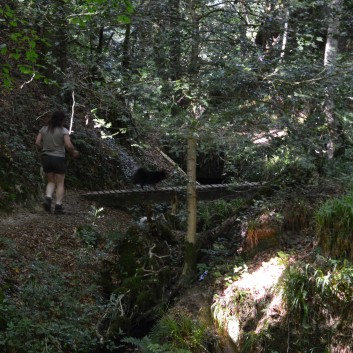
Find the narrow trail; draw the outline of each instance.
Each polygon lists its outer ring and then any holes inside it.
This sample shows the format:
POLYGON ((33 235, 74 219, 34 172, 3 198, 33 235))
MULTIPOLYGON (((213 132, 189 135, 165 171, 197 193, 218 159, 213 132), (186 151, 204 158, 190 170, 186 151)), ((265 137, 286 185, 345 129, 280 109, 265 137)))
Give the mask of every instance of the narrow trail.
POLYGON ((77 190, 68 190, 65 196, 65 208, 66 214, 62 215, 47 214, 41 207, 40 203, 32 209, 19 208, 8 214, 0 214, 0 261, 1 265, 0 278, 0 284, 10 278, 12 282, 21 282, 27 273, 31 274, 31 268, 37 263, 44 262, 49 263, 59 270, 63 274, 74 273, 79 276, 81 285, 92 283, 97 272, 101 258, 99 249, 94 249, 86 244, 78 235, 77 230, 83 227, 90 227, 99 234, 106 234, 116 231, 125 231, 133 221, 131 217, 122 210, 104 207, 97 213, 100 206, 83 198, 81 192, 77 190))
POLYGON ((58 236, 69 235, 75 232, 75 229, 80 226, 94 223, 98 232, 113 230, 117 224, 128 226, 132 221, 131 217, 124 211, 117 209, 104 207, 96 216, 94 214, 100 206, 91 201, 88 201, 82 197, 82 192, 75 190, 66 192, 64 205, 66 214, 62 215, 49 214, 42 209, 40 203, 32 208, 28 209, 24 208, 19 208, 8 214, 0 214, 0 236, 9 236, 13 235, 17 237, 25 236, 26 234, 30 235, 33 241, 39 236, 44 235, 43 241, 46 236, 58 236))

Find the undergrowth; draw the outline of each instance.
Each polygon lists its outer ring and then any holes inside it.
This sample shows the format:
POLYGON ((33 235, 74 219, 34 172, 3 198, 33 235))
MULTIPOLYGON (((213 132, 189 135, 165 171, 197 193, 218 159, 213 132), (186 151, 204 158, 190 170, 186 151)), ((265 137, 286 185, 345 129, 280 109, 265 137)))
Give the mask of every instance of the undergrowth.
POLYGON ((41 184, 40 173, 40 167, 32 148, 28 146, 24 138, 16 132, 12 131, 10 133, 0 132, 0 209, 10 209, 13 203, 20 202, 28 198, 39 190, 41 184))
POLYGON ((281 286, 283 290, 283 297, 287 310, 291 317, 301 323, 306 324, 312 320, 319 317, 324 311, 336 314, 345 310, 353 304, 353 264, 346 260, 342 261, 318 257, 318 261, 312 264, 298 263, 287 268, 281 286))
POLYGON ((197 210, 198 224, 198 231, 204 231, 222 223, 225 220, 235 214, 237 210, 243 203, 243 199, 229 200, 224 200, 220 199, 215 201, 207 202, 199 202, 197 210))
POLYGON ((145 337, 142 339, 138 339, 131 337, 124 339, 123 342, 132 344, 140 348, 145 353, 205 353, 209 352, 208 348, 209 340, 206 326, 199 322, 198 320, 182 310, 173 310, 162 317, 152 329, 150 335, 145 337))
POLYGON ((277 286, 277 293, 281 295, 285 316, 279 320, 269 320, 260 330, 244 332, 240 352, 244 353, 267 352, 275 353, 280 352, 320 353, 325 352, 351 352, 352 343, 351 332, 351 326, 352 318, 350 312, 353 302, 353 264, 346 260, 338 260, 330 259, 317 255, 315 261, 307 263, 300 261, 294 264, 289 264, 277 286))
POLYGON ((353 194, 344 195, 346 196, 331 199, 325 202, 316 213, 317 235, 319 240, 319 244, 327 255, 339 258, 345 257, 351 260, 353 259, 353 232, 352 228, 353 218, 353 194))
POLYGON ((96 287, 87 287, 80 285, 78 277, 73 274, 62 274, 59 268, 44 262, 37 262, 32 265, 31 273, 23 274, 26 278, 22 278, 20 286, 16 287, 9 285, 1 288, 0 293, 0 351, 9 352, 42 353, 40 352, 57 353, 80 352, 90 352, 100 345, 96 333, 96 323, 104 310, 104 306, 97 295, 96 287))
POLYGON ((340 330, 345 326, 344 322, 348 319, 347 314, 352 306, 353 302, 353 264, 346 260, 335 260, 317 256, 315 263, 304 263, 300 262, 294 265, 288 267, 280 284, 282 291, 282 296, 287 312, 288 327, 290 327, 288 342, 289 347, 295 351, 300 351, 305 352, 312 348, 316 352, 331 351, 331 345, 337 336, 344 333, 340 330))

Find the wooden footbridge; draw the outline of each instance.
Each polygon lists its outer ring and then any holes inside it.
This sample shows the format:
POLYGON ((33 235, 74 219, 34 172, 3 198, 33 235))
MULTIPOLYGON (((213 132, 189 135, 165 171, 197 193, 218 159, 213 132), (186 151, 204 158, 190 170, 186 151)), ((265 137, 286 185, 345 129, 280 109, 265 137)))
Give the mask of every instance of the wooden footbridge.
MULTIPOLYGON (((88 192, 83 195, 86 199, 100 203, 107 206, 123 206, 131 204, 136 204, 170 202, 171 200, 176 198, 181 201, 186 200, 186 186, 162 187, 145 187, 143 189, 139 187, 128 189, 112 190, 88 192)), ((267 185, 263 183, 245 183, 243 184, 221 184, 199 185, 196 186, 198 200, 232 199, 244 197, 248 197, 255 193, 267 185)))

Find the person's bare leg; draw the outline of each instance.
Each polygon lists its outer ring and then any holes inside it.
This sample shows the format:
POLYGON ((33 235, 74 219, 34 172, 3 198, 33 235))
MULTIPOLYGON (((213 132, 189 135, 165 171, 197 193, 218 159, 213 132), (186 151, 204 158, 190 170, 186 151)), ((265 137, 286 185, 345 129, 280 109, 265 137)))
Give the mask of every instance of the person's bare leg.
POLYGON ((43 204, 43 206, 44 210, 50 213, 51 213, 51 206, 53 194, 55 190, 56 183, 55 182, 55 174, 53 173, 46 173, 47 181, 47 183, 45 193, 45 198, 43 204))
POLYGON ((57 204, 61 205, 64 197, 64 191, 65 193, 64 186, 65 174, 55 174, 56 190, 56 204, 57 204))
POLYGON ((53 197, 53 194, 55 189, 56 181, 55 174, 53 173, 46 173, 47 181, 46 189, 46 193, 45 196, 51 198, 53 197))

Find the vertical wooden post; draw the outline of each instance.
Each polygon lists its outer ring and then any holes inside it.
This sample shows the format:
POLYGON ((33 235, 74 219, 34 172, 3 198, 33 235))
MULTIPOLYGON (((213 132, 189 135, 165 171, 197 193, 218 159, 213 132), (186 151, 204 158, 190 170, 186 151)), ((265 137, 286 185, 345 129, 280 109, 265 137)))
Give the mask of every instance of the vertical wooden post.
POLYGON ((196 233, 197 209, 196 205, 197 201, 196 194, 196 162, 197 140, 195 135, 191 133, 188 138, 187 155, 187 175, 188 179, 187 190, 187 197, 188 217, 187 232, 185 241, 186 241, 185 259, 183 271, 182 276, 182 282, 187 283, 196 273, 196 262, 197 258, 196 237, 196 233))

